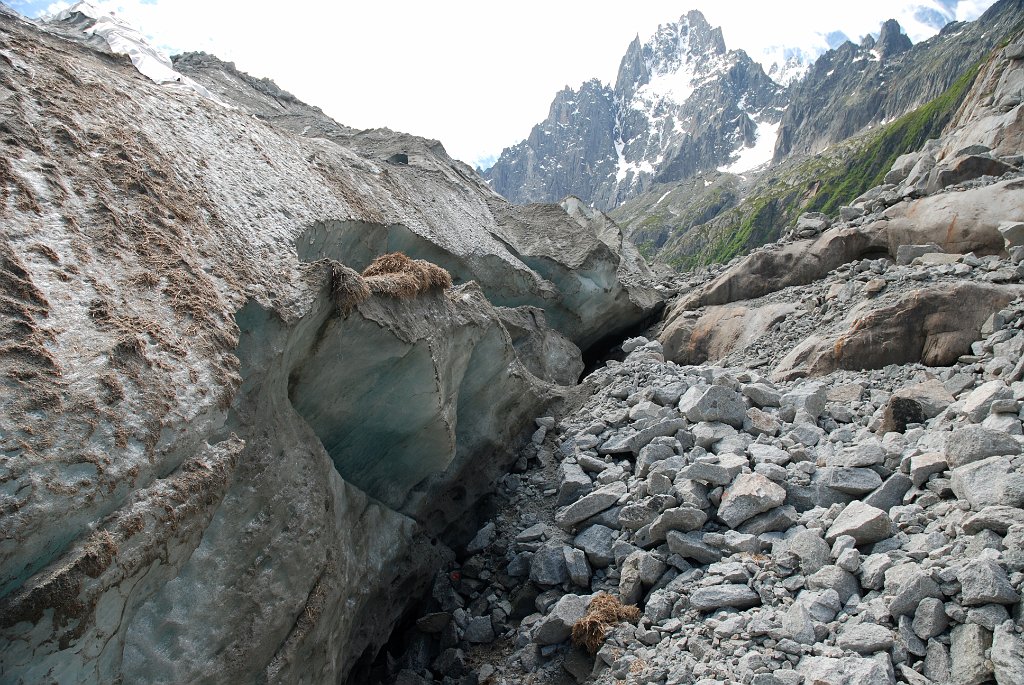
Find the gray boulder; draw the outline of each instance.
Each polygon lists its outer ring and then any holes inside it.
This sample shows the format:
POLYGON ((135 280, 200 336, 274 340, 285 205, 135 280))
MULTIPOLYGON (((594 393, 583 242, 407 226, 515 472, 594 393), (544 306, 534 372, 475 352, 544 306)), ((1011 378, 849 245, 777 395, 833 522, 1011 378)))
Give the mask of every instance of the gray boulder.
POLYGON ((627 485, 621 481, 617 481, 586 495, 572 504, 555 512, 555 523, 562 527, 569 528, 607 509, 616 503, 620 497, 627 493, 627 485))
POLYGON ((538 623, 533 636, 533 642, 542 645, 551 645, 566 641, 570 636, 573 625, 584 617, 591 597, 568 594, 559 599, 548 614, 538 623))
POLYGON ((1024 476, 1015 470, 1009 457, 995 456, 952 469, 951 484, 952 488, 957 497, 970 503, 973 509, 980 510, 986 507, 1002 505, 1014 507, 1020 507, 1024 502, 1024 476))
POLYGON ((860 623, 844 629, 837 639, 837 645, 842 648, 864 654, 871 654, 876 652, 889 650, 894 645, 894 637, 891 630, 882 626, 871 623, 860 623))
POLYGON ((952 432, 946 440, 945 445, 945 455, 949 467, 954 469, 992 456, 1015 455, 1019 454, 1021 449, 1019 443, 1011 436, 1003 432, 985 428, 979 425, 968 425, 952 432))
POLYGON ((616 534, 614 530, 602 525, 591 525, 577 535, 573 542, 574 546, 583 551, 586 555, 588 561, 596 568, 605 568, 614 561, 614 555, 612 549, 616 534))
POLYGON ((667 543, 671 552, 684 558, 693 560, 701 564, 709 564, 719 561, 722 557, 722 552, 704 542, 698 533, 681 533, 677 531, 669 531, 667 535, 667 543))
POLYGON ((941 600, 933 597, 922 599, 914 613, 912 627, 915 634, 923 640, 928 640, 944 632, 948 626, 948 618, 941 600))
POLYGON ((961 411, 974 423, 980 423, 987 417, 993 403, 1000 400, 1013 399, 1013 393, 1002 380, 994 380, 985 383, 972 391, 965 400, 961 411))
POLYGON ((993 675, 992 662, 987 659, 985 653, 992 645, 992 634, 984 628, 975 624, 963 624, 956 627, 952 630, 950 643, 951 675, 952 682, 962 685, 976 685, 988 681, 993 675))
POLYGON ((962 603, 966 606, 976 606, 990 604, 1016 604, 1020 598, 1017 592, 1010 583, 1006 573, 998 564, 990 560, 977 560, 968 564, 957 574, 962 587, 962 603))
POLYGON ((991 651, 991 659, 994 669, 994 676, 998 685, 1024 685, 1024 642, 1014 630, 1014 625, 1011 620, 999 626, 994 630, 991 651))
POLYGON ((843 493, 853 495, 863 495, 873 491, 882 485, 882 479, 877 472, 868 468, 849 468, 829 467, 822 470, 822 483, 828 487, 843 493))
POLYGON ((761 598, 756 592, 746 585, 731 584, 699 588, 691 592, 689 599, 692 607, 701 611, 709 611, 727 607, 743 609, 761 605, 761 598))
POLYGON ((530 579, 538 584, 551 586, 560 585, 568 580, 569 576, 561 543, 552 542, 544 545, 534 553, 530 565, 530 579))
POLYGON ((892 523, 887 513, 870 505, 855 501, 846 506, 830 527, 826 535, 826 540, 831 543, 842 535, 849 535, 855 539, 858 545, 874 543, 889 537, 892 533, 892 523))
POLYGON ((941 599, 943 595, 938 585, 928 572, 920 570, 914 573, 900 583, 896 592, 889 606, 889 613, 894 617, 915 613, 921 602, 927 598, 941 599))
POLYGON ((718 518, 733 528, 754 516, 768 511, 783 504, 786 497, 786 490, 761 474, 739 474, 723 495, 721 504, 718 511, 718 518))
POLYGON ((804 683, 812 685, 894 685, 895 680, 890 668, 882 662, 874 659, 858 657, 846 657, 838 658, 819 656, 808 656, 801 659, 796 670, 804 676, 804 683))
POLYGON ((694 423, 703 422, 719 422, 728 424, 736 428, 742 428, 746 414, 746 407, 740 395, 735 391, 719 385, 695 386, 689 389, 679 401, 679 411, 694 423))

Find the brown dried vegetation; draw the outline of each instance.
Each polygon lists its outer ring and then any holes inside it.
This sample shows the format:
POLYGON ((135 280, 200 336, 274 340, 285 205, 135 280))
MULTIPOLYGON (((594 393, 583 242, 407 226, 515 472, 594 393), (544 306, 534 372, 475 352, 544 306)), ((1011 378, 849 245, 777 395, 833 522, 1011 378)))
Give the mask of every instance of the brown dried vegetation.
POLYGON ((414 297, 419 294, 436 288, 445 289, 452 287, 452 279, 448 271, 430 262, 424 260, 412 259, 400 252, 384 254, 376 259, 361 273, 368 287, 374 293, 402 299, 414 297))
POLYGON ((346 317, 358 304, 371 297, 371 292, 365 280, 354 270, 334 260, 327 260, 331 270, 331 295, 334 302, 339 309, 346 317))
POLYGON ((596 653, 603 643, 608 632, 618 623, 622 621, 636 622, 641 615, 638 606, 624 605, 619 598, 606 593, 600 593, 593 598, 585 616, 574 624, 572 631, 572 640, 574 644, 586 648, 591 654, 596 653))

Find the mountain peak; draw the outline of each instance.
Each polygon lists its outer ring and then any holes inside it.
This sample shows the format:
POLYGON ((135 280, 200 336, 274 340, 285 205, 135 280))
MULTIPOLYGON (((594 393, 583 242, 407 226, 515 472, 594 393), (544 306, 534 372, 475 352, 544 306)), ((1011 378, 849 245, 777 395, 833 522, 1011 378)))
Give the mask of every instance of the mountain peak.
POLYGON ((889 19, 882 24, 880 34, 875 44, 875 48, 882 57, 886 57, 902 53, 908 50, 912 47, 912 43, 909 37, 904 34, 900 25, 895 19, 889 19))

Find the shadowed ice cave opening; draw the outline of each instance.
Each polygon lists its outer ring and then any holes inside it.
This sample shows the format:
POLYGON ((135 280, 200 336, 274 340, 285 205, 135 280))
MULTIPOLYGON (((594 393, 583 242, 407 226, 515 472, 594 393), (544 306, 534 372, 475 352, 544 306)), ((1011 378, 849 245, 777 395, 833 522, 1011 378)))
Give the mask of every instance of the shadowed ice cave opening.
POLYGON ((350 220, 340 221, 332 220, 313 224, 298 237, 295 244, 300 261, 310 262, 326 258, 333 259, 361 273, 376 257, 393 252, 402 252, 410 257, 429 261, 448 270, 456 284, 471 280, 473 276, 469 268, 463 261, 400 224, 388 225, 350 220))

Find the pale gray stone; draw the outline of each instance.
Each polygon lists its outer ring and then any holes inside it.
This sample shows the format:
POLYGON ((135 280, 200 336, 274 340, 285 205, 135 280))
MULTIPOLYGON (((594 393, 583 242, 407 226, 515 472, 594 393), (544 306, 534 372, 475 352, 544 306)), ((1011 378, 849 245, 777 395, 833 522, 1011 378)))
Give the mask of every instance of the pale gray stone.
POLYGON ((873 491, 882 485, 882 478, 874 471, 868 468, 850 468, 828 467, 821 470, 823 481, 825 485, 837 491, 852 495, 863 495, 873 491))
POLYGON ((860 567, 860 552, 856 549, 846 549, 836 558, 836 565, 843 569, 852 573, 856 573, 860 567))
POLYGON ((544 545, 533 554, 530 566, 530 577, 534 582, 544 585, 560 585, 568 579, 568 572, 561 543, 549 543, 544 545))
POLYGON ((585 553, 590 564, 599 569, 607 567, 614 559, 612 551, 612 546, 615 540, 615 530, 602 525, 592 525, 584 530, 575 537, 573 544, 585 553))
POLYGON ((728 424, 736 428, 742 428, 746 413, 746 407, 740 395, 735 391, 720 385, 693 386, 684 394, 679 403, 679 411, 694 423, 703 422, 719 422, 728 424))
POLYGON ((944 632, 948 626, 948 621, 942 601, 937 598, 925 598, 918 605, 914 613, 914 617, 912 626, 915 633, 923 640, 928 640, 944 632))
POLYGON ((934 598, 941 599, 943 595, 938 585, 927 571, 917 570, 912 572, 910 576, 901 582, 889 606, 889 613, 895 617, 912 614, 916 611, 917 607, 925 598, 934 598))
POLYGON ((784 505, 749 519, 739 526, 738 531, 745 534, 758 535, 770 532, 787 530, 797 523, 799 515, 794 506, 784 505))
POLYGON ((653 543, 664 542, 669 531, 674 530, 684 532, 699 530, 707 520, 707 514, 701 510, 688 505, 665 510, 651 525, 648 532, 649 540, 653 543))
POLYGON ((796 670, 804 675, 804 683, 810 685, 894 685, 895 681, 892 673, 886 665, 875 659, 859 657, 846 657, 838 658, 819 656, 806 656, 800 660, 796 670))
POLYGON ((636 465, 636 473, 638 477, 645 478, 650 474, 654 466, 660 462, 675 456, 675 452, 670 446, 662 444, 649 444, 640 450, 636 465))
POLYGON ((691 606, 701 611, 708 611, 726 607, 744 609, 761 605, 761 598, 757 593, 746 585, 731 584, 699 588, 691 592, 689 597, 691 606))
POLYGON ((763 383, 753 383, 751 384, 745 384, 740 387, 740 392, 751 400, 758 407, 778 407, 781 403, 781 395, 775 388, 763 383))
POLYGON ((910 462, 910 475, 914 485, 920 487, 926 482, 931 475, 944 472, 947 468, 946 458, 943 454, 932 452, 913 456, 910 462))
POLYGON ((954 627, 951 634, 950 653, 951 665, 950 674, 951 680, 959 685, 978 685, 985 682, 991 678, 993 674, 991 662, 986 658, 985 653, 992 645, 992 637, 990 632, 982 627, 974 624, 965 624, 954 627))
POLYGON ((991 631, 1010 618, 1006 606, 999 604, 987 604, 982 606, 970 609, 967 613, 966 622, 980 625, 991 631))
POLYGON ((622 602, 626 604, 636 604, 643 595, 643 587, 640 568, 641 563, 646 553, 639 550, 630 554, 621 565, 618 590, 622 602))
POLYGON ((863 654, 869 654, 890 649, 894 643, 894 637, 891 630, 882 626, 871 623, 860 623, 843 629, 838 638, 837 643, 839 647, 863 654))
POLYGON ((998 564, 990 560, 983 559, 971 562, 962 568, 958 575, 962 590, 962 603, 966 606, 976 606, 993 603, 1000 604, 1013 604, 1019 601, 1019 595, 1010 583, 1006 573, 998 564))
POLYGON ((718 511, 718 518, 731 527, 735 527, 750 518, 783 504, 786 497, 785 489, 760 474, 739 474, 725 493, 718 511))
POLYGON ((743 426, 743 430, 748 433, 756 436, 761 435, 776 436, 780 431, 782 426, 778 420, 771 414, 756 407, 750 407, 746 413, 747 417, 743 426))
POLYGON ((557 644, 570 638, 572 626, 585 615, 590 598, 573 594, 567 594, 557 601, 549 613, 538 624, 533 635, 533 641, 538 644, 543 645, 557 644))
POLYGON ((1012 436, 977 425, 968 425, 954 431, 946 438, 944 450, 948 466, 953 469, 994 456, 1015 455, 1020 454, 1020 445, 1012 436))
POLYGON ((881 487, 872 492, 863 499, 864 503, 886 512, 894 506, 901 505, 905 494, 913 487, 912 479, 900 472, 895 472, 885 480, 881 487))
POLYGON ((607 509, 617 502, 619 498, 627 492, 627 487, 625 483, 619 481, 598 489, 564 508, 557 511, 555 515, 555 521, 559 526, 567 528, 577 524, 607 509))
POLYGON ((934 379, 922 383, 902 388, 896 391, 892 396, 902 398, 911 399, 919 404, 927 418, 932 418, 938 415, 954 402, 953 396, 940 380, 934 379))
POLYGON ((978 512, 973 514, 963 521, 962 526, 965 533, 972 536, 983 530, 991 530, 1001 535, 1005 535, 1012 524, 1024 524, 1024 510, 1017 507, 995 505, 985 507, 978 512))
POLYGON ((813 419, 817 419, 824 411, 827 399, 826 390, 822 384, 817 382, 808 382, 782 395, 780 404, 782 417, 791 422, 797 411, 804 411, 813 419))
POLYGON ((923 672, 925 676, 935 683, 945 683, 949 681, 950 671, 950 657, 948 648, 942 643, 934 639, 928 641, 926 655, 924 663, 923 672))
POLYGON ((559 488, 556 500, 556 506, 567 506, 593 490, 593 483, 580 466, 575 463, 564 461, 559 465, 560 481, 559 488))
POLYGON ((1014 630, 1014 623, 1010 621, 997 627, 994 632, 991 650, 991 658, 994 668, 994 674, 996 681, 999 685, 1024 685, 1024 642, 1014 630))
POLYGON ((980 510, 986 507, 1000 505, 1019 507, 1024 503, 1024 483, 1021 476, 1013 466, 1010 458, 1005 456, 994 456, 967 464, 953 469, 951 475, 951 487, 958 498, 968 501, 973 509, 980 510))
POLYGON ((973 390, 964 401, 962 412, 974 423, 980 423, 987 417, 993 402, 1000 400, 1013 399, 1013 393, 1002 380, 994 380, 985 383, 973 390))
POLYGON ((681 533, 677 531, 669 531, 667 535, 667 541, 670 551, 686 559, 691 559, 701 564, 709 564, 718 561, 722 558, 721 552, 715 548, 703 542, 702 538, 697 533, 681 533))
POLYGON ((755 464, 767 463, 784 466, 791 461, 791 457, 788 452, 772 445, 767 445, 756 443, 752 443, 746 448, 755 464))
POLYGON ((880 590, 884 587, 885 572, 895 564, 890 554, 881 553, 877 553, 868 556, 862 559, 860 567, 860 576, 862 586, 869 589, 880 590))
POLYGON ((728 472, 725 468, 718 464, 707 461, 698 461, 683 468, 679 473, 680 477, 714 485, 727 485, 732 482, 733 475, 728 472))
POLYGON ((645 615, 655 624, 659 623, 670 617, 675 603, 679 598, 678 594, 666 589, 661 589, 653 592, 645 605, 645 615))
POLYGON ((582 587, 589 588, 591 579, 592 572, 585 553, 582 550, 567 546, 564 546, 563 552, 569 577, 573 584, 582 587))
POLYGON ((889 537, 892 533, 892 525, 891 520, 886 512, 861 502, 855 501, 846 506, 830 527, 825 538, 830 542, 842 535, 849 535, 855 539, 858 545, 874 543, 889 537))
POLYGON ((645 502, 627 504, 620 509, 618 515, 618 525, 622 529, 635 531, 649 524, 658 517, 659 513, 654 502, 648 500, 645 502))
POLYGON ((816 642, 814 626, 810 613, 803 604, 796 602, 781 616, 781 624, 783 632, 791 639, 798 643, 810 645, 816 642))
POLYGON ((806 584, 809 589, 816 590, 833 589, 839 594, 840 600, 844 603, 853 596, 861 594, 861 587, 855 575, 835 565, 826 565, 806 579, 806 584))
POLYGON ((797 533, 783 543, 782 548, 798 557, 800 561, 800 569, 806 576, 815 573, 830 562, 830 549, 828 544, 822 539, 820 531, 813 529, 807 529, 797 533))

